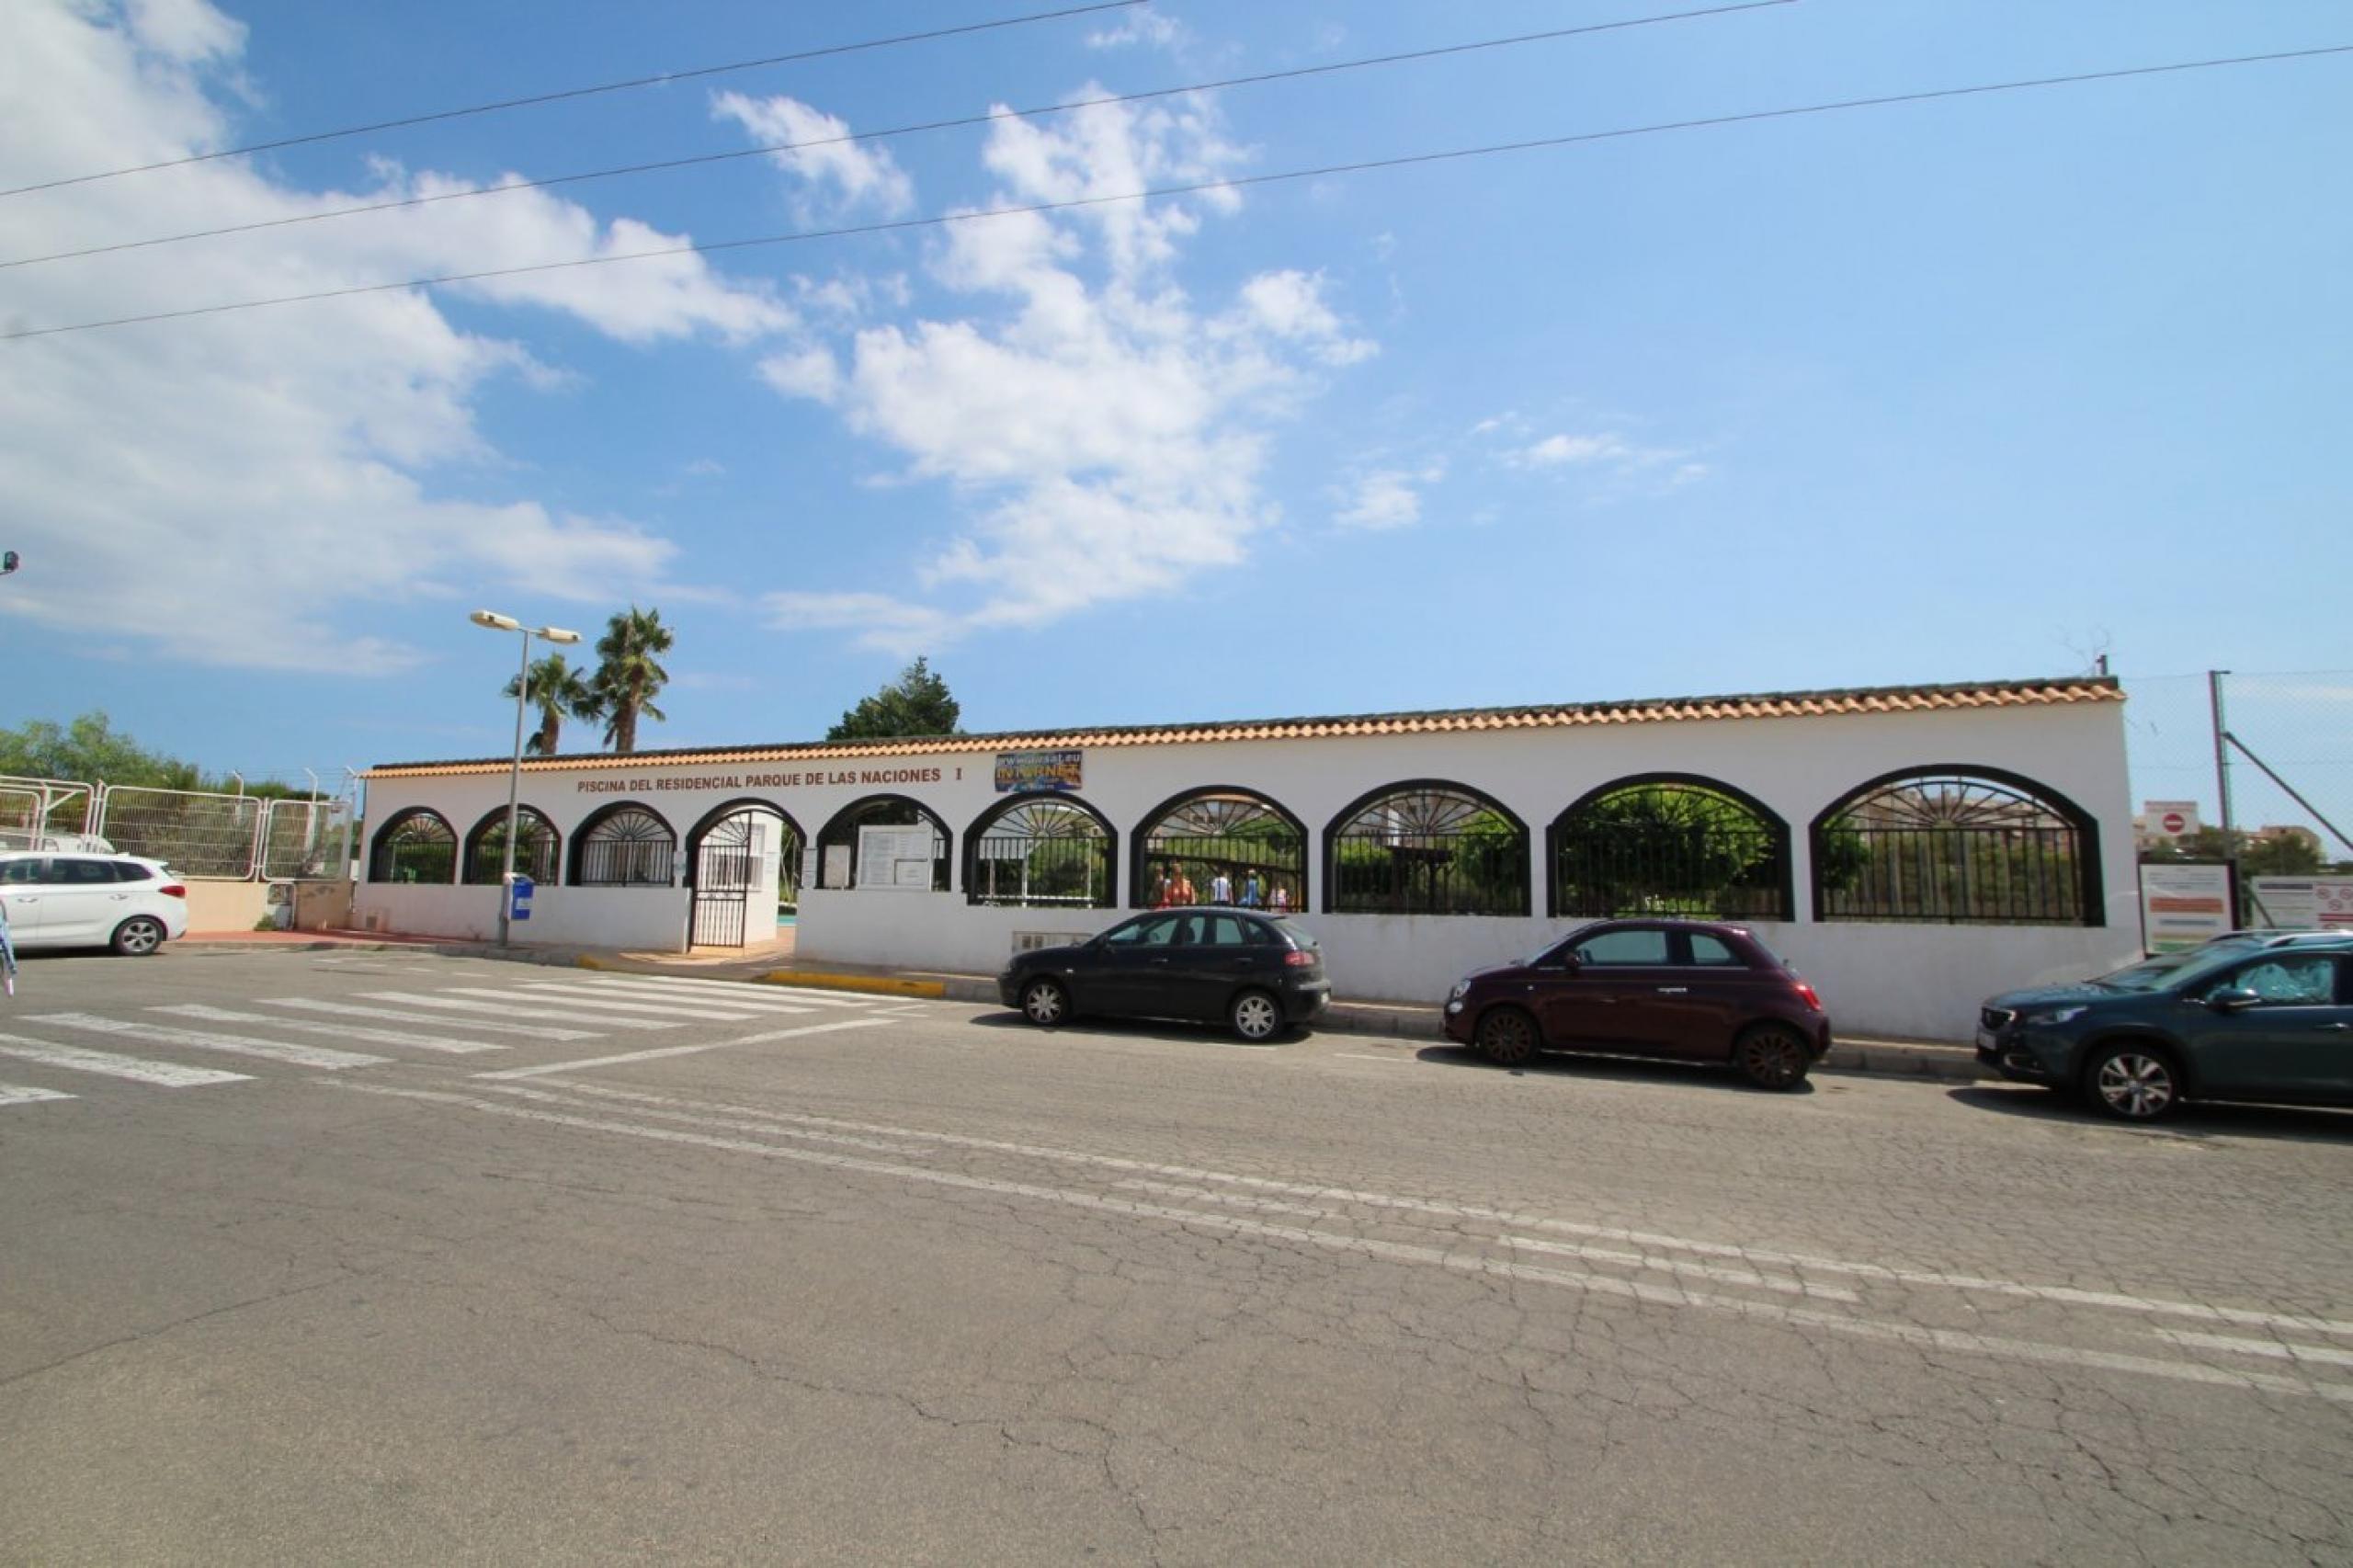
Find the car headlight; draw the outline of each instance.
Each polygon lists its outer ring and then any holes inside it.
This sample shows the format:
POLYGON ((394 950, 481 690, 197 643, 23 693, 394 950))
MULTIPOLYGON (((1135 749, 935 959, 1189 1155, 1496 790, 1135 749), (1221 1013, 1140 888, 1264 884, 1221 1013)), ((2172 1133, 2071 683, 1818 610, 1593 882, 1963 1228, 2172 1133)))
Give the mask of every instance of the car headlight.
POLYGON ((1460 1000, 1466 994, 1470 985, 1469 979, 1464 979, 1457 982, 1449 993, 1449 1002, 1460 1000))
POLYGON ((2079 1017, 2087 1010, 2086 1005, 2075 1005, 2029 1015, 2025 1021, 2030 1024, 2064 1024, 2079 1017))

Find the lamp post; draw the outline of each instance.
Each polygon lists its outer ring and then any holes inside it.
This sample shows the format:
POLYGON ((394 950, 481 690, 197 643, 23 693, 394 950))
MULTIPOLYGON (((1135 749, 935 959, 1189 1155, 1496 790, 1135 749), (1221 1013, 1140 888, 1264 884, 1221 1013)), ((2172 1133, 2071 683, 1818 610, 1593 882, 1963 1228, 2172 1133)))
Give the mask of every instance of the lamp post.
POLYGON ((479 608, 469 617, 473 623, 493 631, 518 632, 523 640, 521 668, 518 676, 515 737, 510 772, 510 793, 504 848, 498 926, 500 946, 510 946, 515 865, 519 810, 519 772, 524 743, 525 715, 529 699, 531 641, 534 635, 550 643, 573 644, 582 641, 579 632, 553 627, 527 628, 514 618, 479 608))

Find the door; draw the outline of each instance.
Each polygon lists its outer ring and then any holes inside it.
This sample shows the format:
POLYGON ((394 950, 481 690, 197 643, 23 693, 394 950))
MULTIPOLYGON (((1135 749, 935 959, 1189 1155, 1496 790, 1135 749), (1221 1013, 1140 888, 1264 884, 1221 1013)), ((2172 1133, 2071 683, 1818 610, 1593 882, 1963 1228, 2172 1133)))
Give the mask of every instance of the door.
POLYGON ((1196 1016, 1215 1019, 1223 1018, 1233 998, 1247 987, 1264 990, 1279 1000, 1285 949, 1259 924, 1231 915, 1199 915, 1200 937, 1190 950, 1196 992, 1192 1005, 1196 1016))
POLYGON ((1532 996, 1542 1033, 1549 1042, 1572 1049, 1650 1053, 1661 1049, 1654 1006, 1663 990, 1688 985, 1688 978, 1673 965, 1670 934, 1663 928, 1620 926, 1573 942, 1564 952, 1574 963, 1557 972, 1546 970, 1532 996))
POLYGON ((1182 987, 1175 961, 1182 926, 1192 917, 1174 915, 1157 915, 1135 918, 1107 934, 1090 970, 1082 976, 1079 1005, 1086 1010, 1118 1014, 1168 1014, 1181 1010, 1164 999, 1182 987))
POLYGON ((1678 974, 1657 986, 1651 1006, 1659 1052, 1698 1061, 1724 1062, 1730 1058, 1733 1037, 1745 1022, 1763 1015, 1759 992, 1779 981, 1752 968, 1739 953, 1715 936, 1698 930, 1676 934, 1678 974))
POLYGON ((2201 998, 2234 990, 2254 993, 2255 1003, 2222 1013, 2193 1002, 2187 1006, 2183 1030, 2193 1058, 2196 1077, 2203 1090, 2221 1096, 2292 1099, 2331 1098, 2347 1091, 2347 1055, 2353 1055, 2353 1008, 2338 1000, 2346 994, 2340 960, 2325 953, 2273 952, 2239 966, 2199 991, 2201 998))
POLYGON ((46 862, 42 857, 29 856, 0 861, 0 905, 4 905, 13 944, 30 946, 37 944, 43 919, 46 889, 40 878, 46 862))
POLYGON ((41 941, 51 945, 98 945, 109 940, 115 926, 129 911, 132 887, 117 881, 111 862, 78 857, 52 856, 41 879, 41 941))

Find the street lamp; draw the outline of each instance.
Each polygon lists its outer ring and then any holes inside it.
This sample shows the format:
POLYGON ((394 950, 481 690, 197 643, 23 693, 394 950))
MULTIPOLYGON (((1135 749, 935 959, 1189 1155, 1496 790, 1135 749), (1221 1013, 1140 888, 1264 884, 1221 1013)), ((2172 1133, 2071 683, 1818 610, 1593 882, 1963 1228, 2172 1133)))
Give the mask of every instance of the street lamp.
POLYGON ((474 624, 494 631, 518 632, 523 640, 522 663, 517 683, 517 712, 499 910, 499 942, 502 947, 510 945, 515 866, 519 809, 519 771, 523 750, 529 671, 531 641, 534 636, 554 644, 574 644, 582 641, 579 632, 553 627, 527 628, 514 618, 478 608, 469 617, 474 624))

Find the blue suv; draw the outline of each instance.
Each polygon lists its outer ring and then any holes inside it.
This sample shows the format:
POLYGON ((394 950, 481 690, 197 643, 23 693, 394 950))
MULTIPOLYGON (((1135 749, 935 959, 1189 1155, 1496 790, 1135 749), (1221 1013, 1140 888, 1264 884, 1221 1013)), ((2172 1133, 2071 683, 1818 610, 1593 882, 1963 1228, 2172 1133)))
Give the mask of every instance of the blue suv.
POLYGON ((2353 933, 2274 935, 2237 934, 2189 951, 2158 955, 2109 975, 2076 984, 2006 993, 1983 1004, 1976 1040, 1978 1058, 2006 1078, 2080 1092, 2092 1108, 2126 1121, 2154 1121, 2187 1100, 2245 1100, 2323 1106, 2353 1106, 2353 933))

